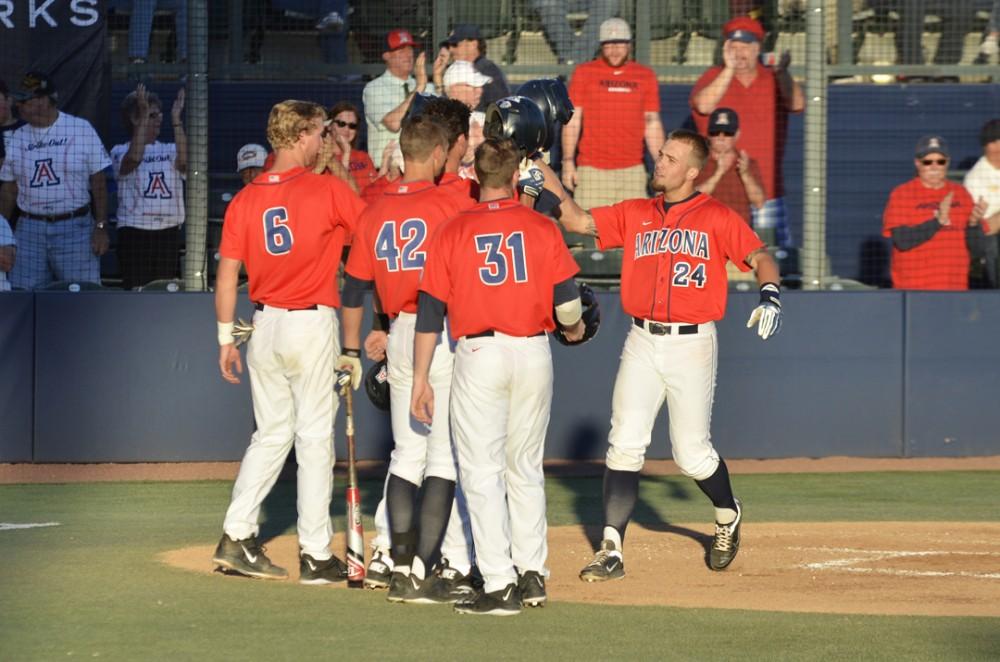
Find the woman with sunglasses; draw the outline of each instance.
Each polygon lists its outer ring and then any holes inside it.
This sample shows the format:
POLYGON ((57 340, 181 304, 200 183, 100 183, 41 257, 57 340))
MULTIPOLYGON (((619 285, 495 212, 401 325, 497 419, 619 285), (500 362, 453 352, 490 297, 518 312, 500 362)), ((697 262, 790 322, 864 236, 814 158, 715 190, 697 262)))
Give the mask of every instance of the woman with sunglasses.
POLYGON ((370 157, 366 152, 356 149, 359 124, 359 112, 351 102, 341 101, 327 111, 331 121, 324 135, 324 146, 319 159, 316 172, 330 171, 330 160, 337 160, 352 176, 348 182, 358 194, 362 191, 377 177, 377 172, 370 157))

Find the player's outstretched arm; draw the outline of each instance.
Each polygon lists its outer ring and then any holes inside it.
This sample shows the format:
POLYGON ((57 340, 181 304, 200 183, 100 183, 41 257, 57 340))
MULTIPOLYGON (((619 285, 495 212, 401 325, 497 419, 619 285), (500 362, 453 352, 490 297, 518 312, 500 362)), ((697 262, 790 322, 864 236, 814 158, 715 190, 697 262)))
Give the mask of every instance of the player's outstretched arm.
POLYGON ((217 270, 215 292, 215 301, 218 341, 220 346, 219 361, 220 372, 224 380, 237 385, 240 381, 236 373, 243 374, 240 352, 235 346, 232 334, 234 322, 239 274, 241 264, 239 260, 221 256, 217 270))
POLYGON ((774 259, 764 248, 760 248, 747 258, 747 263, 755 269, 758 283, 760 287, 760 303, 752 312, 747 324, 747 329, 757 325, 757 333, 764 341, 777 334, 781 327, 782 317, 780 298, 780 271, 774 259))
POLYGON ((413 385, 411 395, 411 414, 419 421, 429 426, 432 422, 434 413, 434 393, 429 381, 429 370, 434 350, 438 341, 438 333, 416 331, 414 342, 413 385))
POLYGON ((593 217, 585 210, 579 206, 563 187, 555 173, 541 158, 533 163, 543 173, 545 181, 545 189, 550 191, 560 199, 559 212, 560 210, 559 222, 566 231, 593 236, 597 236, 598 232, 593 217))

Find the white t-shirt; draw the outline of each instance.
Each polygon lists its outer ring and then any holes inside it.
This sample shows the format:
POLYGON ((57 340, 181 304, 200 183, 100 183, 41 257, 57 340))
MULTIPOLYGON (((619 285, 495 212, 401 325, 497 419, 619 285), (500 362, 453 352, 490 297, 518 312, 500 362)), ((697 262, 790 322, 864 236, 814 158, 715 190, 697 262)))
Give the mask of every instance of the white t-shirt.
POLYGON ((147 230, 160 230, 181 225, 185 219, 183 180, 181 173, 176 169, 176 144, 157 142, 145 146, 142 163, 128 175, 120 176, 122 161, 128 150, 130 143, 115 145, 111 151, 112 166, 118 184, 117 227, 130 227, 147 230))
POLYGON ((1000 211, 1000 170, 992 166, 984 156, 979 159, 973 167, 967 173, 964 180, 964 185, 976 203, 981 198, 986 199, 988 206, 985 216, 991 216, 1000 211))
MULTIPOLYGON (((0 247, 12 246, 16 246, 16 241, 13 233, 6 219, 0 215, 0 247)), ((8 281, 6 272, 0 271, 0 292, 10 291, 11 287, 8 281)))
POLYGON ((16 181, 18 186, 17 206, 25 212, 43 215, 65 214, 90 204, 89 177, 110 165, 110 159, 97 133, 88 121, 60 111, 55 123, 47 127, 37 128, 28 124, 8 134, 7 155, 0 173, 0 181, 16 181))

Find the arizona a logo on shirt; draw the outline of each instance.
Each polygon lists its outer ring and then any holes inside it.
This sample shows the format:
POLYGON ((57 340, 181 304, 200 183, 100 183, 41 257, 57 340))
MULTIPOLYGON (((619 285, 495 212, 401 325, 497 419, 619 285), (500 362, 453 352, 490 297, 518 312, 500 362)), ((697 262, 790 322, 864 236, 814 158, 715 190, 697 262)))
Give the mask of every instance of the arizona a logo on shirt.
POLYGON ((164 171, 158 171, 156 172, 150 172, 147 186, 143 193, 143 197, 154 199, 172 199, 173 195, 166 182, 164 171))
POLYGON ((29 186, 34 188, 60 185, 61 180, 56 174, 52 165, 53 158, 36 159, 34 172, 30 181, 29 186))

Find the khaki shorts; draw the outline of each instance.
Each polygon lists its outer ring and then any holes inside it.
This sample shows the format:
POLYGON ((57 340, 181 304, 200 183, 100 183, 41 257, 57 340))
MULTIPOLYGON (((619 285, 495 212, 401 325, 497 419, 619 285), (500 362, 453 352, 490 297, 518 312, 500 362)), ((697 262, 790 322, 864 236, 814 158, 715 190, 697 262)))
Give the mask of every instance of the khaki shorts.
POLYGON ((585 166, 577 167, 578 183, 574 197, 576 202, 584 209, 614 204, 623 200, 647 197, 647 185, 648 177, 644 165, 640 164, 628 168, 608 170, 585 166))

